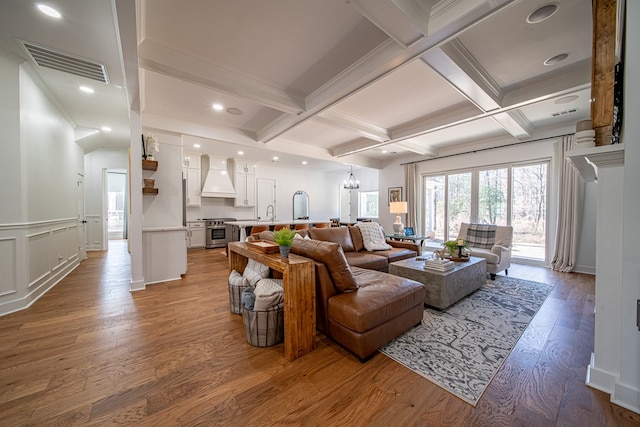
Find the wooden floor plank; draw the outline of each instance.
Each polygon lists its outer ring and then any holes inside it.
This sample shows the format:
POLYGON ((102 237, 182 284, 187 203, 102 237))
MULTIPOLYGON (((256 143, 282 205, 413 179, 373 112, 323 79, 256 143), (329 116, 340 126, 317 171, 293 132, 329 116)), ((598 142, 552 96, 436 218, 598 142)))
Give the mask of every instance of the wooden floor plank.
POLYGON ((555 284, 554 289, 478 403, 475 408, 380 353, 363 365, 356 357, 323 335, 318 333, 316 350, 290 363, 284 357, 282 344, 267 348, 253 347, 247 343, 241 316, 229 312, 227 258, 218 250, 195 250, 188 252, 188 272, 182 280, 151 285, 144 291, 130 293, 129 255, 124 241, 116 241, 107 252, 91 252, 88 259, 29 308, 0 318, 0 425, 101 425, 112 424, 146 426, 171 425, 339 425, 362 426, 571 425, 640 425, 640 416, 609 402, 607 395, 583 384, 593 345, 594 313, 594 277, 589 275, 556 273, 547 269, 512 264, 508 276, 555 284))

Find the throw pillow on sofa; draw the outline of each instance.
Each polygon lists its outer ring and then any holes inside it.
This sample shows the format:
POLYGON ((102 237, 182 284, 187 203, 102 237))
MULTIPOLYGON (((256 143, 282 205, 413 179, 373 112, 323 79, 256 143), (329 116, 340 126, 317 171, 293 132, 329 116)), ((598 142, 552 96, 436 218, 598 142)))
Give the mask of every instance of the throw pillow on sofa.
POLYGON ((292 253, 313 259, 315 261, 325 264, 330 275, 338 292, 352 292, 358 289, 356 281, 348 264, 342 248, 339 244, 335 243, 311 239, 295 239, 292 243, 292 253))
POLYGON ((377 222, 360 222, 355 225, 360 229, 363 239, 364 246, 367 251, 389 250, 393 247, 386 243, 386 240, 381 227, 377 222))

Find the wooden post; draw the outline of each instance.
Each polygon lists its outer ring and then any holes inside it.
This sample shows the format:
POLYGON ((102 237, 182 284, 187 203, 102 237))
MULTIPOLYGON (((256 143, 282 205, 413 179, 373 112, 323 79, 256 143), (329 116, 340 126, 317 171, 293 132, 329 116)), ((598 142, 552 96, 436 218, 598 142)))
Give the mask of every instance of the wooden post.
POLYGON ((593 0, 592 4, 593 10, 592 14, 593 28, 592 62, 591 109, 591 118, 593 127, 595 131, 595 142, 596 146, 611 144, 613 117, 614 80, 616 31, 616 0, 593 0))

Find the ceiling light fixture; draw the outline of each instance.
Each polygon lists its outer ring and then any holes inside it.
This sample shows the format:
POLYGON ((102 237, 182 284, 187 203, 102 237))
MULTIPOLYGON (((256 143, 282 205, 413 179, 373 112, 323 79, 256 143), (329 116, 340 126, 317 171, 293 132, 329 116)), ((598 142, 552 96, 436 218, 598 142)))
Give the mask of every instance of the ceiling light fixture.
POLYGON ((196 143, 192 145, 194 146, 192 147, 196 148, 200 148, 201 146, 201 145, 196 143))
POLYGON ((536 9, 529 14, 526 19, 526 22, 530 24, 536 24, 541 22, 549 18, 557 12, 559 5, 556 3, 550 3, 542 6, 536 9))
POLYGON ((224 109, 223 105, 218 103, 214 103, 212 106, 212 108, 216 111, 222 111, 224 109))
POLYGON ((102 131, 107 132, 111 132, 112 130, 112 128, 107 126, 103 126, 101 129, 102 131))
POLYGON ((556 55, 547 59, 544 61, 544 65, 549 66, 555 65, 560 63, 564 61, 568 58, 569 54, 567 53, 561 53, 563 54, 556 55))
POLYGON ((578 99, 580 97, 577 95, 569 95, 561 98, 556 99, 554 102, 556 104, 563 104, 572 102, 578 99))
POLYGON ((243 111, 237 108, 231 107, 226 110, 227 112, 228 113, 232 115, 242 115, 243 113, 243 111))
POLYGON ((242 151, 238 151, 237 154, 240 155, 244 155, 244 152, 242 151))
POLYGON ((50 17, 58 19, 62 17, 62 15, 55 9, 49 6, 42 4, 36 4, 37 7, 40 12, 50 17))
POLYGON ((273 156, 272 161, 273 162, 277 162, 279 161, 279 157, 277 156, 273 156))
POLYGON ((302 161, 303 166, 304 165, 307 165, 309 163, 306 161, 302 161))
POLYGON ((355 189, 359 189, 360 187, 359 182, 355 177, 353 173, 353 165, 351 165, 350 173, 348 178, 343 184, 344 189, 348 189, 350 190, 355 189))
POLYGON ((92 88, 87 86, 81 86, 80 85, 79 90, 84 92, 87 93, 91 94, 95 92, 96 91, 92 88))

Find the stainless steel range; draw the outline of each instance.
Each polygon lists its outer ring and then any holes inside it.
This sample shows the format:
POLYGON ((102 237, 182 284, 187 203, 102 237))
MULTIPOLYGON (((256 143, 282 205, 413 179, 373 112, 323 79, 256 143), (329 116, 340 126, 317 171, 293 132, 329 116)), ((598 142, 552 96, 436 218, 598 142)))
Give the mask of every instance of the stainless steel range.
POLYGON ((235 218, 205 218, 206 236, 206 248, 219 248, 226 247, 227 243, 231 240, 232 226, 223 224, 224 222, 231 221, 235 221, 235 218))

